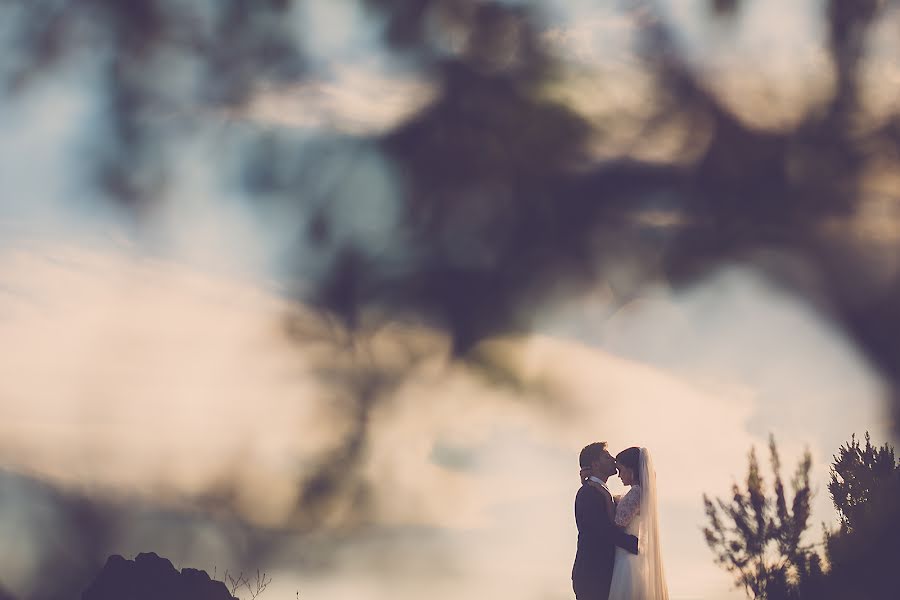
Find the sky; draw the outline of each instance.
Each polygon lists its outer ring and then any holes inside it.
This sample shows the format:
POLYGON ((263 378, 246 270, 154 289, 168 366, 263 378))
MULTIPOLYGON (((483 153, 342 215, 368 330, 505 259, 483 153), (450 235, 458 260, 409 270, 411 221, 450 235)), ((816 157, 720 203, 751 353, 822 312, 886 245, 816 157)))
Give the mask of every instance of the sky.
MULTIPOLYGON (((311 597, 405 597, 433 587, 432 580, 409 580, 413 552, 434 553, 454 563, 437 589, 449 596, 492 597, 515 579, 525 594, 565 598, 575 536, 571 505, 577 486, 577 453, 588 441, 606 440, 614 452, 634 444, 650 448, 657 462, 665 561, 673 598, 726 598, 730 580, 714 566, 701 536, 703 492, 725 497, 732 482, 745 476, 747 450, 754 445, 764 456, 768 433, 776 434, 787 476, 806 446, 813 453, 814 525, 835 520, 825 486, 830 455, 852 434, 870 430, 877 441, 888 435, 878 378, 842 335, 803 305, 768 285, 751 267, 727 269, 680 293, 659 289, 610 314, 601 289, 548 312, 534 335, 485 341, 483 351, 529 384, 526 392, 493 383, 471 368, 447 361, 448 341, 437 331, 401 327, 361 342, 384 362, 411 340, 429 357, 372 417, 373 435, 362 473, 373 486, 375 521, 383 530, 406 534, 397 539, 349 542, 328 572, 285 572, 293 551, 289 547, 266 568, 276 577, 268 595, 282 598, 296 584, 311 597), (413 541, 420 530, 441 549, 420 550, 413 541), (387 547, 396 559, 384 567, 377 560, 387 547)), ((257 526, 278 527, 287 520, 311 459, 336 444, 341 424, 329 395, 312 373, 310 351, 283 336, 280 321, 295 308, 259 283, 205 271, 182 262, 145 256, 124 242, 87 244, 34 233, 9 235, 0 257, 4 373, 0 381, 4 466, 74 490, 152 498, 174 509, 189 507, 222 480, 234 482, 236 512, 257 526)), ((192 552, 162 544, 174 562, 209 569, 228 562, 228 552, 202 546, 192 552)), ((150 549, 140 544, 159 543, 137 533, 122 544, 126 555, 150 549)), ((28 580, 11 562, 1 561, 5 583, 28 580)))
MULTIPOLYGON (((530 333, 484 340, 477 354, 522 386, 498 381, 476 365, 450 360, 450 341, 441 330, 399 323, 356 340, 351 350, 295 340, 284 333, 287 315, 314 329, 323 327, 321 316, 289 298, 279 260, 294 239, 279 216, 250 210, 222 174, 232 166, 215 130, 178 144, 180 165, 148 235, 94 197, 72 160, 103 109, 90 92, 90 66, 48 83, 0 110, 0 177, 5 183, 0 209, 0 466, 72 492, 149 504, 184 516, 179 526, 193 533, 188 546, 150 517, 125 524, 115 550, 129 557, 153 549, 181 565, 214 571, 263 568, 274 577, 264 598, 324 598, 503 597, 568 598, 576 532, 572 513, 579 449, 590 441, 607 440, 613 453, 633 444, 651 449, 658 471, 663 551, 672 599, 740 599, 703 542, 702 493, 723 497, 744 475, 751 446, 764 458, 769 433, 776 435, 787 477, 806 447, 813 453, 813 539, 834 517, 826 487, 830 456, 852 435, 870 431, 875 441, 890 439, 882 380, 850 342, 821 312, 766 280, 761 265, 778 260, 801 273, 808 267, 788 256, 759 255, 720 269, 684 289, 650 285, 622 308, 605 285, 587 289, 541 309, 530 333), (346 435, 346 397, 318 377, 323 361, 337 368, 409 366, 409 374, 370 416, 371 434, 359 473, 371 493, 365 532, 347 532, 354 504, 333 506, 314 534, 291 535, 300 486, 346 435), (226 509, 254 527, 283 532, 287 540, 261 564, 243 566, 207 499, 223 487, 233 492, 226 509), (310 548, 328 548, 321 560, 310 559, 310 548)), ((360 134, 383 132, 430 101, 434 83, 411 76, 407 66, 369 52, 372 34, 349 3, 308 3, 317 34, 308 42, 322 76, 301 88, 265 90, 242 118, 269 127, 360 134), (365 98, 387 91, 390 99, 373 110, 365 98)), ((581 64, 630 44, 633 22, 582 2, 545 4, 558 21, 546 38, 581 64)), ((25 545, 0 544, 0 581, 14 591, 26 591, 37 576, 44 547, 35 541, 25 545)), ((364 185, 376 199, 396 194, 388 168, 363 151, 346 197, 364 185)), ((344 235, 382 236, 391 229, 390 203, 360 208, 339 198, 345 212, 361 214, 344 235)), ((0 530, 28 536, 28 524, 44 517, 24 501, 0 512, 0 530)), ((781 40, 783 56, 794 55, 790 42, 770 32, 766 39, 742 38, 733 56, 715 54, 716 60, 740 60, 740 51, 781 40)), ((638 85, 611 99, 613 111, 641 96, 638 85)), ((689 2, 669 2, 666 10, 687 19, 695 7, 689 2)), ((624 68, 634 59, 627 50, 600 68, 624 68)), ((774 60, 768 67, 789 81, 792 70, 774 60)), ((639 266, 622 263, 617 276, 626 282, 639 266)), ((800 66, 819 65, 814 42, 800 66)), ((814 39, 822 33, 807 23, 800 27, 814 39)), ((793 115, 772 112, 775 124, 793 115)), ((696 30, 685 26, 687 46, 696 30)), ((304 273, 315 278, 313 260, 304 273)))

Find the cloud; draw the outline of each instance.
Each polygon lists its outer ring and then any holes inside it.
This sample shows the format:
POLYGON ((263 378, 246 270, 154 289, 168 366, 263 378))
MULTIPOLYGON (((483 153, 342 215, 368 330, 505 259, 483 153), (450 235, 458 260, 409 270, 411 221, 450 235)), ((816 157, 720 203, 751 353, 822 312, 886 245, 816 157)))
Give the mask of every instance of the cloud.
POLYGON ((306 385, 298 380, 302 367, 280 335, 278 318, 283 307, 276 299, 246 287, 196 275, 172 265, 126 255, 113 260, 92 251, 58 248, 39 253, 20 250, 3 255, 4 317, 0 325, 8 342, 4 347, 4 453, 8 463, 36 471, 62 483, 116 488, 129 493, 162 487, 189 498, 207 490, 220 478, 241 474, 243 494, 252 496, 255 513, 264 519, 290 508, 292 489, 278 491, 279 477, 270 477, 266 492, 255 486, 259 473, 280 473, 283 463, 300 451, 321 442, 312 432, 299 439, 286 430, 266 432, 255 401, 261 394, 279 410, 279 418, 297 420, 313 407, 292 400, 306 385))

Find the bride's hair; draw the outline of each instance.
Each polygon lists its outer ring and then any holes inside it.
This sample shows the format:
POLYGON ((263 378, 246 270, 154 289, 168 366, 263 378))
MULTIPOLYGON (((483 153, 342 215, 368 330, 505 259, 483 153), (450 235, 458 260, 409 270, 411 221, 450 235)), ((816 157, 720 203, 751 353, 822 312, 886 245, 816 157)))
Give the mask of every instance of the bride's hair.
POLYGON ((640 468, 640 460, 641 452, 639 447, 630 447, 616 454, 616 462, 620 465, 627 467, 632 470, 635 476, 639 478, 640 468))

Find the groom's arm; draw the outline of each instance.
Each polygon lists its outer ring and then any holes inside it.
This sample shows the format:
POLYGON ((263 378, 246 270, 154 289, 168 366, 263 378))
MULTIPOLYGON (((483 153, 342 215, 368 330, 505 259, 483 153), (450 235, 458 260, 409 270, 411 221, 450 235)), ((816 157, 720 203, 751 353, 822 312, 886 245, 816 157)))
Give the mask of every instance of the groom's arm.
POLYGON ((616 545, 622 548, 628 552, 635 555, 639 555, 638 542, 638 537, 626 533, 622 530, 615 526, 611 526, 614 531, 613 539, 616 545))
POLYGON ((602 492, 590 492, 599 494, 601 497, 591 498, 585 493, 587 489, 583 488, 576 498, 576 520, 580 527, 584 527, 593 531, 599 536, 612 541, 616 545, 633 554, 638 554, 638 541, 636 537, 629 535, 614 525, 607 513, 606 502, 610 502, 602 492))

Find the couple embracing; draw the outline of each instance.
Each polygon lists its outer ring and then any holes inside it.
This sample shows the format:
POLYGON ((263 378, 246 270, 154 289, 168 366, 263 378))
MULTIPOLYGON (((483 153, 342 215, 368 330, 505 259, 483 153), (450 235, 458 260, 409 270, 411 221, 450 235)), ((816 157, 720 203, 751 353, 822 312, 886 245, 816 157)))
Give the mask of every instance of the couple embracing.
POLYGON ((607 449, 605 442, 595 442, 582 449, 579 458, 582 484, 575 499, 575 515, 578 532, 577 551, 572 573, 573 587, 577 600, 669 600, 660 550, 655 472, 647 448, 630 447, 613 457, 607 449), (630 490, 620 498, 613 498, 607 486, 607 479, 616 473, 630 490))

